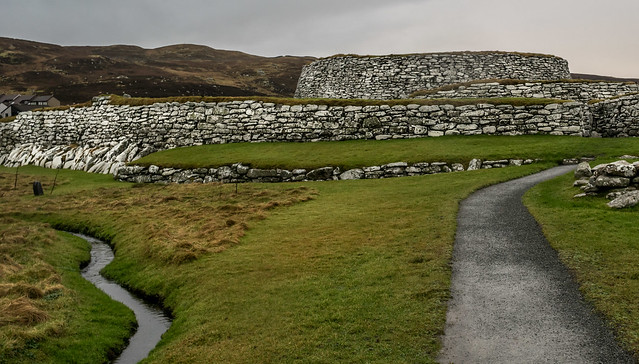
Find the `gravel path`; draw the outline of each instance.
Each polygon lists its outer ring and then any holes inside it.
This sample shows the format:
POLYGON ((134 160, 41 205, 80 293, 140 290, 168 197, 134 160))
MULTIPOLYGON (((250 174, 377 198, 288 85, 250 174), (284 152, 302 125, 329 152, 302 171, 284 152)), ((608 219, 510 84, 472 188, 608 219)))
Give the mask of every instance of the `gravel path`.
POLYGON ((571 171, 573 166, 561 166, 530 176, 486 188, 475 193, 461 203, 453 258, 451 298, 449 304, 443 346, 438 361, 444 363, 634 363, 632 357, 619 348, 603 322, 584 301, 571 274, 564 266, 543 235, 539 226, 520 200, 524 192, 540 182, 571 171))

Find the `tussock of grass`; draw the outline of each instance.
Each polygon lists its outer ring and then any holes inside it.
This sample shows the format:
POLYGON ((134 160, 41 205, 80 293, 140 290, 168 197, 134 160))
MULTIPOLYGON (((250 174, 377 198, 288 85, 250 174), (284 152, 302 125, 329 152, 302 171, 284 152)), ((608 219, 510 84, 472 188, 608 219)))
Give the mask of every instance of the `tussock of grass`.
POLYGON ((46 312, 38 308, 34 300, 26 297, 18 297, 17 299, 11 300, 0 300, 0 325, 7 325, 12 324, 20 326, 29 326, 46 321, 49 317, 46 312))
POLYGON ((9 116, 11 117, 2 118, 0 119, 0 123, 6 123, 14 121, 16 118, 16 116, 9 116))
POLYGON ((530 191, 525 197, 525 203, 542 226, 545 234, 552 246, 557 250, 562 261, 575 273, 580 284, 580 288, 588 301, 592 302, 597 310, 603 314, 617 334, 618 340, 639 359, 639 268, 639 245, 636 222, 639 206, 621 210, 611 209, 606 206, 607 200, 595 197, 576 199, 572 196, 582 191, 572 186, 574 179, 572 175, 567 175, 560 178, 541 184, 530 191))

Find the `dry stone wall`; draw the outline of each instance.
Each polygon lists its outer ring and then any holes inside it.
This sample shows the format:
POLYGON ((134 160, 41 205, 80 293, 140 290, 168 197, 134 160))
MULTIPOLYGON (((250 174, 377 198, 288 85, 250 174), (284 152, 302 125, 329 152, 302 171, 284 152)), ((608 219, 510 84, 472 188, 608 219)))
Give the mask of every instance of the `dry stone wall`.
POLYGON ((32 164, 55 168, 60 167, 106 173, 111 173, 122 165, 154 151, 184 146, 238 142, 287 142, 333 140, 410 138, 431 136, 488 134, 511 135, 529 134, 582 135, 588 115, 581 103, 521 106, 484 104, 459 106, 445 105, 394 105, 365 106, 285 105, 254 101, 239 101, 219 103, 166 103, 135 107, 109 105, 107 99, 100 99, 91 107, 66 110, 22 113, 14 122, 0 125, 1 140, 0 163, 9 166, 32 164))
POLYGON ((594 136, 613 137, 626 137, 630 136, 635 137, 639 136, 639 94, 635 94, 603 101, 590 105, 592 112, 592 129, 594 132, 594 136))
POLYGON ((635 83, 615 82, 531 82, 516 84, 502 84, 498 82, 487 82, 485 83, 476 83, 469 85, 462 85, 452 90, 433 91, 425 95, 415 97, 426 99, 482 98, 505 97, 543 98, 554 99, 571 100, 583 102, 587 102, 594 99, 606 99, 627 94, 639 92, 639 84, 635 83))
POLYGON ((299 80, 295 96, 301 98, 348 98, 371 99, 398 99, 407 98, 414 91, 435 88, 446 85, 486 79, 557 80, 571 78, 567 61, 558 57, 551 56, 496 52, 491 53, 481 52, 466 52, 464 53, 444 53, 380 56, 337 56, 318 60, 304 67, 299 80))
POLYGON ((145 106, 112 106, 106 98, 97 99, 93 106, 59 111, 28 112, 21 114, 13 122, 0 124, 0 164, 8 166, 31 164, 52 168, 66 168, 102 173, 115 173, 125 164, 155 151, 184 146, 238 142, 307 142, 325 140, 378 139, 432 137, 447 135, 517 135, 526 134, 630 136, 639 135, 639 94, 614 99, 591 105, 577 102, 521 106, 483 104, 458 106, 448 105, 401 105, 333 106, 312 104, 298 105, 286 105, 255 101, 241 101, 213 103, 162 103, 145 106))

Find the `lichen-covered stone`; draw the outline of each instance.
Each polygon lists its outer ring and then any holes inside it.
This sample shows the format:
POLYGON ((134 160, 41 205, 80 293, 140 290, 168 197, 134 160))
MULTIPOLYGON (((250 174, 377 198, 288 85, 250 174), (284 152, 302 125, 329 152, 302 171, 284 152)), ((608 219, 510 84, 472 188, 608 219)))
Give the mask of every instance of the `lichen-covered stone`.
POLYGON ((632 191, 625 193, 618 197, 613 200, 607 204, 609 207, 618 209, 635 206, 639 203, 639 191, 632 191))

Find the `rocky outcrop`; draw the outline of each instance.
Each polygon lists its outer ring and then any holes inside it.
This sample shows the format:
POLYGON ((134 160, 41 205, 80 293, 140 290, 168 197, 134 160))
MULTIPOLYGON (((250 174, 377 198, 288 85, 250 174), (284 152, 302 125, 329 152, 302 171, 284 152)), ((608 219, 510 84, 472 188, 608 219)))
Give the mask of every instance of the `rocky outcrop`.
POLYGON ((336 56, 318 60, 304 67, 297 86, 295 96, 299 98, 349 98, 372 99, 399 99, 406 98, 415 91, 476 80, 493 79, 550 80, 571 79, 567 61, 561 58, 547 55, 494 52, 460 52, 458 53, 441 53, 377 56, 358 56, 354 55, 336 56))
POLYGON ((607 206, 614 208, 621 208, 634 206, 639 202, 639 198, 637 190, 639 186, 639 161, 632 163, 625 160, 620 160, 612 163, 600 164, 592 168, 587 162, 579 164, 575 172, 575 176, 576 180, 573 186, 579 186, 584 192, 574 197, 582 197, 592 195, 597 195, 605 193, 607 198, 612 200, 607 206))

